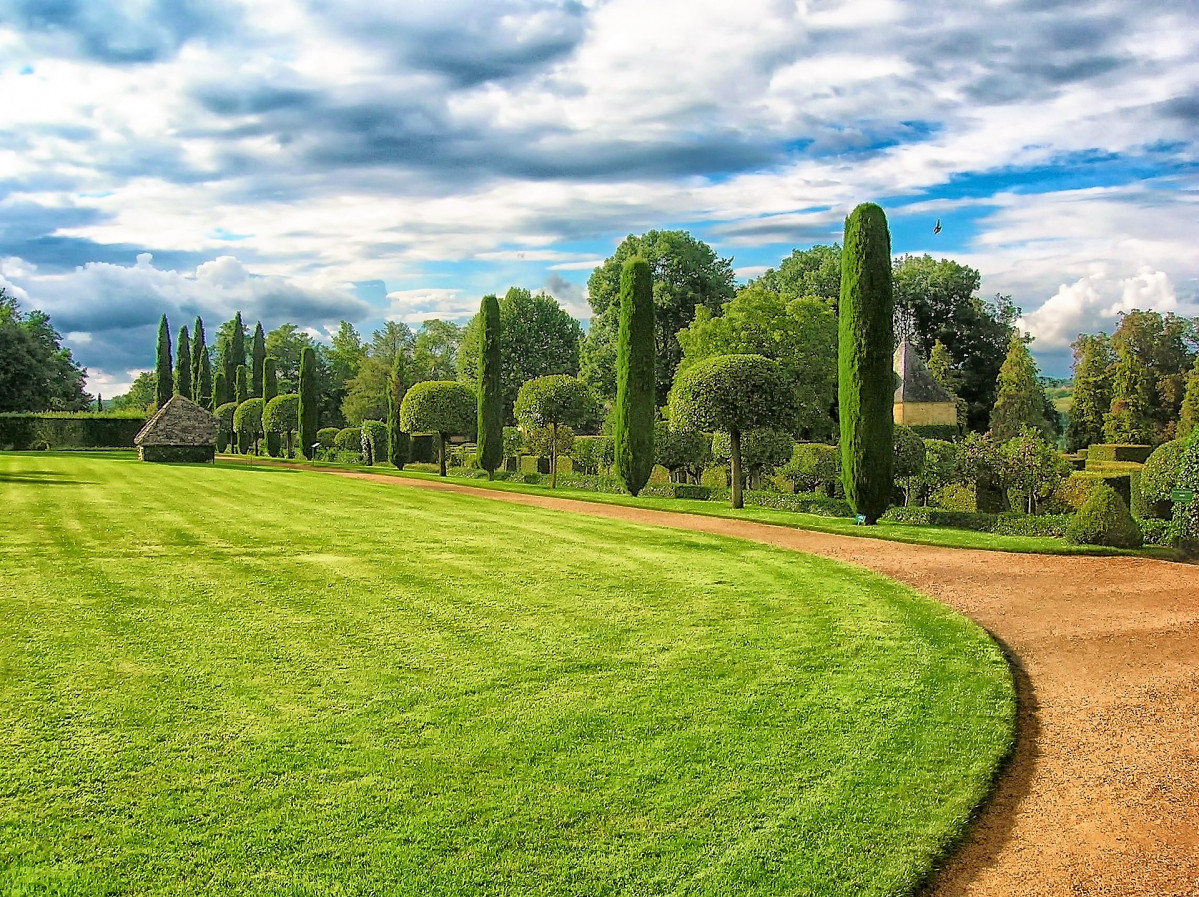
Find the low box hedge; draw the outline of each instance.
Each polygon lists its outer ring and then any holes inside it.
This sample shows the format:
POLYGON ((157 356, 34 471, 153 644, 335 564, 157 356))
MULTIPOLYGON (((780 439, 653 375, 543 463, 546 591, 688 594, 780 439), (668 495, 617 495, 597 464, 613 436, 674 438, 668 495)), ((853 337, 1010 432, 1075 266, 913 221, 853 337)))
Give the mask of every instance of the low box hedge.
POLYGON ((0 450, 28 451, 33 449, 88 448, 112 448, 133 449, 135 437, 148 420, 144 414, 128 414, 62 413, 49 412, 45 413, 0 413, 0 450))
POLYGON ((1154 447, 1149 445, 1133 444, 1093 444, 1086 451, 1085 457, 1089 467, 1094 462, 1131 462, 1143 464, 1152 452, 1154 447))

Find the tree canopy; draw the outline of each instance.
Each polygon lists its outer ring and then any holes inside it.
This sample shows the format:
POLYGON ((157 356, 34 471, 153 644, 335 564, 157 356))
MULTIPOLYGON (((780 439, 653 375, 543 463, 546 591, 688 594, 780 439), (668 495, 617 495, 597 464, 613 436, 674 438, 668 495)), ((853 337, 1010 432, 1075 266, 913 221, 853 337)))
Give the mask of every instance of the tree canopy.
POLYGON ((589 300, 593 314, 581 355, 581 376, 605 400, 615 399, 620 279, 623 265, 628 259, 639 256, 647 260, 651 268, 655 314, 656 394, 658 403, 662 404, 667 396, 683 353, 675 335, 693 320, 698 305, 717 315, 723 303, 732 299, 734 294, 734 276, 730 259, 718 257, 711 247, 684 231, 655 231, 638 236, 629 235, 603 264, 595 269, 588 282, 589 300))
POLYGON ((87 410, 91 400, 83 388, 86 371, 75 362, 70 351, 62 346, 62 337, 53 327, 48 316, 39 310, 22 313, 15 299, 0 286, 0 412, 17 411, 66 411, 87 410))

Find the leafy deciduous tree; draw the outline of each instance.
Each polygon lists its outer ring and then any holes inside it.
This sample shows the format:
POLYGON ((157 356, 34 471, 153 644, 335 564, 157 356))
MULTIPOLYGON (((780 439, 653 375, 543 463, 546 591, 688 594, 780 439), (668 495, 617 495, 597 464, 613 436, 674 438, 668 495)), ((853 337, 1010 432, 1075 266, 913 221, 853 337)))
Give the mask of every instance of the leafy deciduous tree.
POLYGON ((1072 345, 1074 357, 1073 372, 1073 396, 1066 436, 1066 448, 1073 452, 1104 440, 1104 420, 1112 405, 1112 385, 1111 370, 1114 364, 1114 357, 1107 335, 1101 333, 1096 335, 1080 335, 1072 345))
POLYGON ((1023 339, 1014 335, 1009 344, 1009 350, 998 376, 996 402, 991 414, 991 431, 997 441, 1004 442, 1017 436, 1026 428, 1033 428, 1044 434, 1049 433, 1051 428, 1045 417, 1046 397, 1038 379, 1037 367, 1023 339))
POLYGON ((446 441, 451 434, 473 434, 476 425, 477 401, 473 391, 463 384, 453 380, 428 380, 416 383, 408 389, 401 403, 401 428, 408 433, 436 432, 439 438, 439 458, 440 476, 446 476, 446 441))

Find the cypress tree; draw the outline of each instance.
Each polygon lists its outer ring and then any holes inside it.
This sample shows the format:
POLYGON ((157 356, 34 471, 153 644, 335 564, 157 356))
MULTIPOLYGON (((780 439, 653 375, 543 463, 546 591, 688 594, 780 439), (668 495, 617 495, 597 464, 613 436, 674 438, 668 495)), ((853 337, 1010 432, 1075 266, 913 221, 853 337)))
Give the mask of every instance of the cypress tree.
POLYGON ((165 314, 161 317, 158 335, 156 365, 156 400, 158 408, 162 408, 169 401, 173 394, 172 350, 170 340, 169 325, 165 314))
POLYGON ((192 371, 191 362, 192 356, 188 328, 184 326, 180 328, 176 353, 176 362, 174 388, 175 394, 182 395, 187 398, 192 399, 192 371))
MULTIPOLYGON (((264 409, 272 399, 278 395, 278 385, 275 359, 271 357, 266 357, 263 363, 263 393, 264 409)), ((268 454, 273 457, 279 457, 281 453, 281 434, 277 432, 267 432, 265 436, 268 454)))
POLYGON ((224 371, 219 368, 213 376, 213 384, 211 408, 213 412, 222 405, 226 404, 230 401, 224 371))
POLYGON ((250 398, 249 393, 249 386, 248 369, 244 364, 237 368, 235 384, 235 396, 234 401, 239 405, 246 401, 250 398))
POLYGON ((401 406, 406 392, 403 349, 397 349, 386 386, 386 396, 388 412, 387 424, 388 430, 389 461, 398 469, 403 469, 410 457, 410 439, 408 434, 402 430, 400 419, 401 406))
POLYGON ((617 379, 614 437, 614 471, 634 497, 648 482, 654 461, 655 371, 655 329, 652 278, 649 264, 644 258, 634 257, 626 261, 621 269, 619 327, 616 365, 617 379))
POLYGON ((265 342, 265 336, 260 320, 256 325, 252 339, 251 362, 251 391, 252 397, 264 398, 264 365, 266 357, 265 342))
POLYGON ((848 502, 867 524, 874 524, 885 511, 893 491, 893 353, 894 347, 892 269, 889 231, 883 210, 872 202, 855 207, 845 224, 839 309, 838 388, 843 483, 848 502))
POLYGON ((997 442, 1005 442, 1020 435, 1024 427, 1031 427, 1047 435, 1051 431, 1045 416, 1045 394, 1038 381, 1037 367, 1023 339, 1014 334, 1009 345, 1009 350, 998 376, 996 402, 991 414, 991 431, 997 442))
POLYGON ((319 422, 319 400, 317 376, 317 362, 315 352, 309 345, 302 350, 299 377, 299 434, 301 449, 306 459, 312 460, 319 422))
POLYGON ((1073 394, 1066 436, 1066 448, 1072 452, 1103 441, 1104 419, 1112 404, 1112 385, 1110 369, 1113 360, 1109 342, 1105 334, 1081 335, 1074 343, 1073 394))
POLYGON ((233 359, 235 373, 236 367, 246 364, 245 330, 240 311, 236 313, 233 323, 230 346, 233 359))
POLYGON ((205 339, 205 333, 202 320, 198 315, 193 326, 192 353, 193 401, 211 411, 215 406, 212 400, 213 396, 213 377, 205 339))
POLYGON ((98 413, 103 413, 104 409, 103 402, 101 394, 97 393, 97 409, 98 413))
POLYGON ((1188 437, 1199 425, 1199 356, 1197 356, 1194 364, 1187 376, 1185 383, 1185 390, 1181 408, 1180 418, 1176 433, 1178 438, 1188 437))
POLYGON ((495 470, 502 464, 504 409, 501 363, 501 324, 498 298, 493 294, 483 297, 480 310, 482 330, 479 356, 477 460, 481 468, 487 471, 489 479, 493 479, 495 470))

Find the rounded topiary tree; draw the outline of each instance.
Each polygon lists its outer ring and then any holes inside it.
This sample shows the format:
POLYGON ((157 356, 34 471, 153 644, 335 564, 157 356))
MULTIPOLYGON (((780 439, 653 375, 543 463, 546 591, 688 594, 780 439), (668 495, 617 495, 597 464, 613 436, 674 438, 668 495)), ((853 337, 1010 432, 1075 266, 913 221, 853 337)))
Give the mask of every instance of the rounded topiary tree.
POLYGON ((1097 545, 1121 548, 1141 548, 1143 540, 1141 532, 1124 501, 1116 491, 1105 484, 1099 484, 1079 511, 1068 523, 1065 534, 1067 541, 1077 544, 1097 545))
POLYGON ((279 453, 280 442, 288 458, 293 457, 294 434, 298 428, 299 398, 296 394, 276 395, 266 403, 263 412, 263 428, 268 437, 268 452, 271 446, 271 437, 274 436, 275 456, 279 453))
MULTIPOLYGON (((320 428, 317 432, 316 441, 321 449, 326 451, 335 448, 335 441, 340 429, 335 427, 320 428)), ((298 404, 297 406, 297 414, 298 412, 298 404)))
POLYGON ((910 504, 916 477, 920 474, 924 466, 926 451, 924 441, 911 428, 896 424, 893 429, 893 478, 900 482, 904 490, 906 504, 910 504))
POLYGON ((658 421, 655 426, 654 451, 654 463, 666 468, 670 473, 673 480, 681 477, 684 483, 688 475, 694 476, 697 482, 704 465, 712 458, 712 439, 706 434, 696 429, 673 429, 667 421, 658 421))
POLYGON ((482 330, 479 354, 477 393, 478 436, 476 457, 480 468, 486 471, 489 479, 493 479, 495 471, 503 462, 503 439, 504 405, 501 362, 501 322, 498 298, 493 294, 483 297, 480 311, 482 330))
POLYGON ((551 431, 551 487, 556 487, 558 446, 558 429, 560 425, 574 426, 582 423, 594 413, 595 399, 588 386, 579 379, 568 375, 552 375, 528 381, 520 387, 515 405, 515 414, 518 421, 527 429, 548 427, 551 431))
POLYGON ((361 427, 352 426, 339 429, 334 438, 334 448, 341 452, 348 452, 361 453, 361 427))
POLYGON ((732 507, 743 508, 741 438, 744 432, 761 428, 790 430, 796 415, 796 392, 779 363, 759 355, 723 355, 706 359, 680 372, 670 394, 670 414, 672 425, 710 431, 721 431, 729 434, 732 469, 732 507))
POLYGON ((893 399, 894 395, 893 354, 894 346, 892 270, 889 230, 881 207, 868 203, 856 207, 845 223, 839 310, 838 388, 843 481, 847 500, 866 524, 874 524, 887 508, 893 489, 893 399))
POLYGON ((314 459, 317 440, 316 436, 319 424, 319 399, 317 361, 313 347, 305 347, 301 354, 298 391, 299 398, 298 413, 298 426, 301 450, 305 458, 309 460, 314 459))
MULTIPOLYGON (((760 488, 762 479, 787 463, 795 447, 795 442, 789 434, 779 430, 767 428, 760 428, 741 433, 741 467, 751 488, 760 488)), ((713 458, 722 461, 731 461, 731 436, 723 431, 713 435, 711 450, 713 458)))
POLYGON ((401 428, 408 433, 436 433, 438 437, 438 449, 440 476, 446 476, 446 442, 449 436, 457 434, 473 435, 476 425, 477 401, 473 391, 460 382, 444 380, 420 381, 408 389, 401 404, 401 428))
POLYGON ((643 257, 633 257, 623 263, 620 281, 620 309, 616 365, 617 389, 614 410, 614 472, 634 497, 647 483, 654 463, 655 371, 656 354, 653 285, 649 263, 643 257))
POLYGON ((1157 447, 1147 458, 1141 471, 1140 482, 1140 492, 1143 516, 1158 519, 1171 519, 1173 503, 1170 494, 1178 480, 1186 445, 1186 439, 1176 439, 1157 447))
POLYGON ((251 453, 258 454, 258 442, 263 432, 263 400, 259 398, 250 398, 238 405, 233 418, 234 431, 237 435, 238 448, 240 453, 251 453))
POLYGON ((389 458, 387 424, 381 421, 373 420, 364 420, 361 425, 361 449, 365 465, 383 464, 389 458))
POLYGON ((217 436, 217 451, 226 452, 230 446, 234 429, 234 416, 238 405, 232 401, 218 406, 214 413, 218 423, 217 436))
POLYGON ((822 443, 799 443, 794 448, 790 459, 780 470, 780 475, 791 484, 794 492, 821 492, 830 497, 834 494, 836 484, 840 478, 840 452, 838 447, 822 443))

